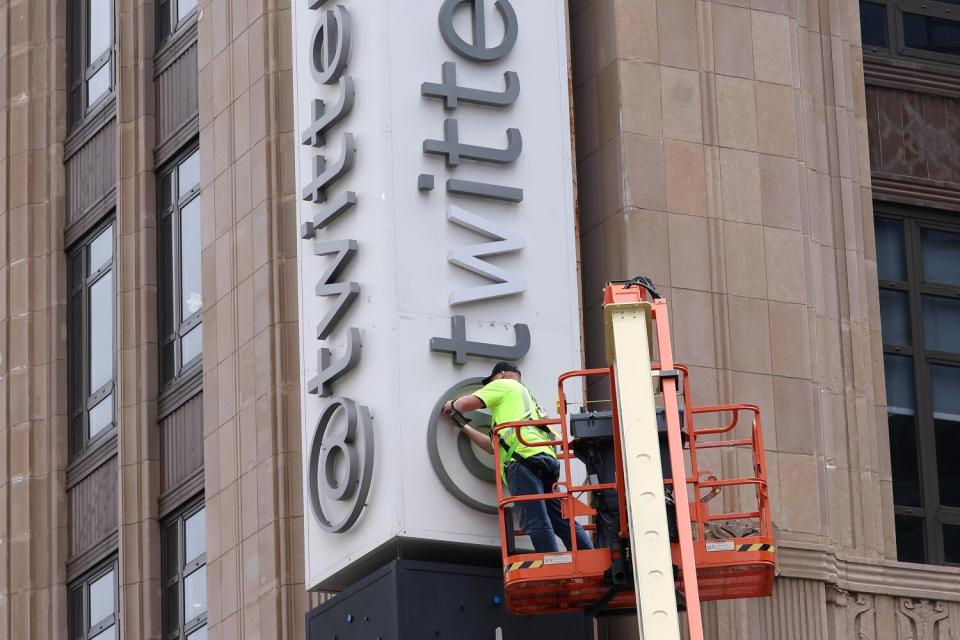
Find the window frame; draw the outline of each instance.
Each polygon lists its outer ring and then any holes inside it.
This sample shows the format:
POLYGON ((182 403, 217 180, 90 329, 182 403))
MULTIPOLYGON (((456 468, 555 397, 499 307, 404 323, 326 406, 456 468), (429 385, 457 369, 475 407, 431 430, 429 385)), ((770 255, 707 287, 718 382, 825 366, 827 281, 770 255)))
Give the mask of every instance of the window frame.
POLYGON ((166 9, 162 8, 163 2, 157 1, 156 39, 158 51, 164 48, 167 43, 174 39, 181 33, 185 32, 193 24, 197 22, 200 11, 199 0, 191 11, 182 19, 177 18, 179 3, 183 0, 167 0, 166 9), (163 27, 164 23, 161 13, 167 11, 167 24, 170 25, 168 34, 163 32, 163 27))
POLYGON ((925 564, 960 566, 960 562, 946 562, 943 525, 960 526, 960 507, 941 505, 930 367, 934 365, 944 365, 960 368, 960 353, 950 353, 926 349, 922 307, 923 296, 932 295, 960 300, 960 287, 922 282, 922 262, 921 229, 933 229, 960 235, 960 218, 936 211, 875 202, 875 218, 899 221, 902 225, 904 257, 907 281, 878 280, 879 289, 907 292, 911 346, 882 344, 883 354, 911 357, 916 407, 916 431, 921 499, 921 506, 894 505, 894 515, 917 519, 923 522, 925 564))
POLYGON ((69 458, 74 461, 97 449, 110 440, 117 430, 117 399, 115 394, 117 371, 117 280, 116 276, 117 242, 114 216, 110 215, 94 227, 77 243, 69 249, 67 260, 68 303, 67 307, 68 331, 68 374, 69 380, 68 425, 68 438, 69 458), (108 273, 112 275, 112 324, 110 357, 111 379, 96 390, 90 389, 90 295, 91 288, 103 279, 108 273), (109 228, 111 235, 111 260, 89 274, 89 250, 94 241, 109 228), (89 415, 91 410, 112 394, 112 420, 97 433, 91 436, 89 432, 89 415), (81 274, 75 286, 73 272, 78 256, 81 274), (79 433, 75 422, 79 418, 79 433))
POLYGON ((180 167, 185 160, 195 153, 199 153, 198 140, 193 140, 174 156, 158 174, 157 205, 158 245, 158 289, 160 297, 158 308, 160 314, 159 325, 159 361, 161 388, 165 393, 174 390, 180 381, 191 378, 194 373, 202 369, 203 351, 201 346, 200 354, 187 362, 182 362, 182 340, 185 335, 202 324, 203 306, 184 320, 182 313, 182 251, 181 234, 183 209, 195 200, 199 201, 201 190, 201 181, 199 175, 197 183, 183 196, 179 196, 180 167), (170 180, 170 205, 165 208, 163 183, 169 176, 170 180), (167 371, 166 348, 173 343, 173 371, 167 371), (164 225, 167 217, 171 218, 169 239, 165 236, 164 225))
POLYGON ((73 129, 90 118, 108 103, 112 103, 116 87, 116 70, 113 63, 116 46, 116 31, 115 0, 109 0, 110 10, 110 29, 109 38, 110 44, 105 52, 92 61, 88 62, 89 53, 90 19, 90 4, 92 0, 75 0, 68 4, 74 13, 67 19, 75 22, 77 28, 72 34, 72 41, 68 43, 67 56, 78 56, 80 63, 75 66, 68 62, 68 128, 73 129), (109 88, 93 102, 88 104, 89 96, 89 80, 105 66, 109 67, 109 88), (74 92, 79 89, 79 105, 75 105, 73 100, 74 92))
POLYGON ((865 3, 886 6, 887 47, 879 47, 871 45, 863 45, 864 52, 895 57, 904 57, 951 65, 960 65, 960 54, 950 54, 905 46, 903 13, 913 13, 943 19, 960 24, 960 5, 930 0, 860 0, 865 3))
POLYGON ((119 637, 119 586, 118 579, 119 567, 117 558, 114 556, 98 565, 82 576, 71 583, 67 588, 68 634, 71 639, 89 640, 111 627, 116 627, 118 632, 115 637, 119 637), (88 620, 90 607, 90 585, 113 571, 113 613, 104 619, 95 622, 88 620), (73 595, 77 590, 81 590, 81 620, 77 622, 73 599, 73 595), (80 629, 75 628, 77 624, 83 625, 80 629))
POLYGON ((206 535, 206 526, 204 532, 204 552, 199 556, 189 561, 185 558, 185 526, 188 519, 205 509, 205 501, 202 494, 187 501, 184 505, 164 519, 161 525, 161 575, 162 587, 161 594, 163 638, 167 640, 183 640, 208 623, 209 602, 207 610, 191 619, 186 621, 184 583, 185 579, 207 564, 206 535), (176 528, 176 575, 170 575, 168 558, 164 556, 169 550, 168 537, 170 528, 176 528), (177 584, 177 628, 169 628, 171 603, 168 598, 169 588, 177 584))

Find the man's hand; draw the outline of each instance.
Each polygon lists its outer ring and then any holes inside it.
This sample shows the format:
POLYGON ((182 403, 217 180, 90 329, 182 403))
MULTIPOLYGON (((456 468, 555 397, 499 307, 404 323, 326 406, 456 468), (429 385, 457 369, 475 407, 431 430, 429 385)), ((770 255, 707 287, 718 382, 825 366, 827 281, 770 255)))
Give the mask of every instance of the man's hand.
POLYGON ((443 405, 441 409, 441 414, 448 417, 452 415, 454 410, 453 407, 453 401, 448 399, 443 405))

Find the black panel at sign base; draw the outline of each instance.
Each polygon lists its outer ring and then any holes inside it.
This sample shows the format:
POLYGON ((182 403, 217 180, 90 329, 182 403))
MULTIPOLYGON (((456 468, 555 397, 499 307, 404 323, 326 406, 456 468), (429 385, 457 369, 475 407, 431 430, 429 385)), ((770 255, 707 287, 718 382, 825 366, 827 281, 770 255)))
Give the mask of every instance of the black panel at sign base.
POLYGON ((312 640, 585 640, 585 622, 581 612, 532 616, 513 616, 505 610, 502 573, 495 569, 405 560, 395 560, 308 613, 306 617, 306 639, 312 640))

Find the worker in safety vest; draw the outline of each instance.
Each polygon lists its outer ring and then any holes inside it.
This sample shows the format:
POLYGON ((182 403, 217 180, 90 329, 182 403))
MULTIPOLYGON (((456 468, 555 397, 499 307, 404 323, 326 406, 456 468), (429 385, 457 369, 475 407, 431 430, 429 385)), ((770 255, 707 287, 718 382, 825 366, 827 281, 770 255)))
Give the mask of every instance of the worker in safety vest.
MULTIPOLYGON (((521 444, 515 429, 503 429, 499 433, 501 452, 501 475, 513 496, 553 493, 553 484, 559 479, 560 466, 553 446, 532 444, 558 439, 547 427, 524 426, 521 430, 523 440, 533 446, 521 444)), ((441 412, 448 417, 455 411, 462 413, 488 408, 491 413, 493 426, 510 422, 544 419, 546 415, 527 388, 522 384, 520 370, 516 365, 508 362, 496 363, 490 376, 483 380, 483 388, 473 393, 445 403, 441 412)), ((530 536, 536 551, 543 553, 558 551, 555 534, 562 540, 567 550, 571 549, 569 521, 562 517, 560 499, 516 502, 520 516, 520 524, 526 534, 530 536)), ((493 455, 492 431, 489 436, 468 425, 461 427, 471 442, 493 455)), ((575 524, 578 549, 593 549, 592 543, 580 525, 575 524)))

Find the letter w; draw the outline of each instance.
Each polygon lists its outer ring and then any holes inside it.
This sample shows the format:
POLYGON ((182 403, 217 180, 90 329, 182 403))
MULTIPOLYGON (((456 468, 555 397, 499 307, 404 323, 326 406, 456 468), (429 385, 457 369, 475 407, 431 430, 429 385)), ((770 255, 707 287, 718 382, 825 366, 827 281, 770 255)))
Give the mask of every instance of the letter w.
POLYGON ((314 246, 314 253, 318 256, 337 254, 332 263, 324 274, 320 278, 315 290, 316 296, 337 296, 337 300, 330 308, 317 327, 317 338, 323 340, 327 339, 340 319, 360 292, 360 285, 355 282, 335 282, 357 251, 358 243, 354 239, 328 242, 316 242, 314 246))
POLYGON ((451 292, 449 302, 452 306, 461 304, 521 293, 527 289, 527 282, 522 276, 509 272, 480 259, 484 257, 520 251, 526 247, 524 238, 501 227, 482 217, 455 206, 451 205, 447 216, 449 221, 495 241, 486 243, 454 248, 448 252, 448 262, 495 282, 494 284, 483 285, 451 292))

